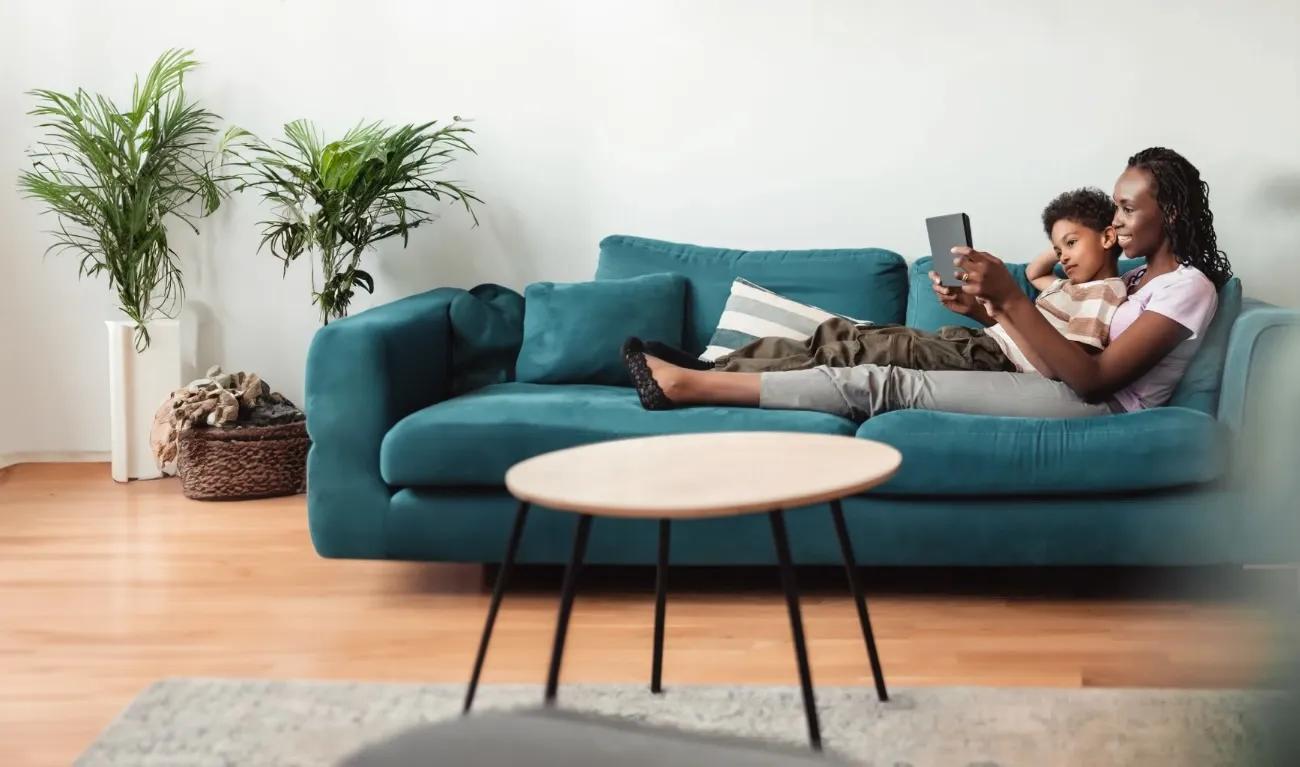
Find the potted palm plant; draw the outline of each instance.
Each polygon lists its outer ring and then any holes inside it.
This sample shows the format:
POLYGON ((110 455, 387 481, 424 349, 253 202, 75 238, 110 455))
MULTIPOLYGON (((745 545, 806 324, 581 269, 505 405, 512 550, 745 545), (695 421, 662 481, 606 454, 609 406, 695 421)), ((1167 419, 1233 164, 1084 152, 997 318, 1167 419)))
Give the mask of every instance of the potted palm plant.
POLYGON ((440 128, 436 122, 390 126, 374 123, 359 124, 338 140, 327 142, 315 125, 303 119, 285 125, 283 138, 272 144, 248 136, 242 163, 244 180, 239 189, 253 189, 275 206, 275 215, 264 223, 261 245, 284 263, 284 269, 305 253, 311 253, 320 269, 319 278, 313 266, 312 302, 318 307, 322 324, 346 315, 357 288, 373 293, 374 277, 361 267, 362 257, 380 241, 400 236, 405 247, 411 230, 434 219, 434 214, 414 204, 421 197, 461 203, 478 224, 471 204, 482 200, 463 187, 440 174, 459 152, 474 152, 465 137, 472 132, 458 117, 440 128))
POLYGON ((79 277, 105 277, 126 319, 108 321, 113 478, 120 480, 160 476, 149 449, 148 432, 154 407, 181 383, 179 329, 175 320, 184 294, 180 257, 168 242, 169 227, 178 223, 196 231, 196 220, 217 210, 224 193, 217 172, 223 147, 214 145, 219 117, 185 96, 184 77, 198 65, 191 51, 171 50, 159 56, 143 79, 136 78, 129 103, 123 109, 109 97, 79 89, 69 94, 45 89, 33 90, 42 138, 28 153, 32 166, 20 173, 19 186, 26 196, 40 201, 57 220, 50 251, 70 253, 79 259, 79 277))

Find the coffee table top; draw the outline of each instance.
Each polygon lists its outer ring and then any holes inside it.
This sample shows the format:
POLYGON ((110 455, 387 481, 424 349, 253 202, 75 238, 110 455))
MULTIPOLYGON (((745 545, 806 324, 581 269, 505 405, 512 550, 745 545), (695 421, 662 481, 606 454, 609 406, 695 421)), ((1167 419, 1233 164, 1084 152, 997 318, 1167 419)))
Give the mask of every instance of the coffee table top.
POLYGON ((865 491, 888 480, 901 465, 901 454, 889 445, 853 437, 789 432, 730 432, 660 436, 599 443, 561 450, 526 460, 509 469, 504 482, 515 498, 553 508, 602 516, 646 518, 697 518, 727 516, 791 508, 834 500, 865 491))

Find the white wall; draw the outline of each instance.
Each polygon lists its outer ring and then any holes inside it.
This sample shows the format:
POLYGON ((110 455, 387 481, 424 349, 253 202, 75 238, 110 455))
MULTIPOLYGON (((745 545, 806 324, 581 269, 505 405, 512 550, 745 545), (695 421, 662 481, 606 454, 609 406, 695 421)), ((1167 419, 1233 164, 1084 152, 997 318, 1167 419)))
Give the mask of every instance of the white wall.
MULTIPOLYGON (((269 137, 287 120, 307 116, 336 133, 362 118, 411 121, 460 115, 475 118, 477 155, 454 169, 487 201, 477 230, 456 210, 417 234, 406 253, 390 242, 372 262, 381 302, 436 286, 589 278, 600 236, 615 232, 734 247, 881 246, 914 258, 926 252, 923 217, 959 209, 971 213, 977 244, 1009 258, 1023 259, 1044 245, 1037 214, 1054 193, 1087 183, 1109 188, 1130 152, 1155 143, 1175 147, 1197 163, 1210 183, 1220 238, 1251 293, 1277 302, 1300 303, 1300 266, 1291 255, 1300 235, 1300 5, 1292 1, 1036 3, 697 1, 587 2, 339 0, 113 0, 0 3, 0 166, 16 172, 36 135, 23 91, 35 86, 104 90, 126 99, 130 78, 168 46, 194 47, 204 64, 189 89, 230 120, 269 137)), ((48 243, 38 209, 0 182, 0 342, 1 452, 106 449, 104 319, 112 316, 113 301, 103 283, 76 280, 74 262, 40 255, 48 243)), ((176 236, 186 264, 189 373, 214 362, 258 372, 293 399, 301 397, 303 362, 315 321, 304 263, 281 279, 278 261, 256 252, 259 206, 252 198, 231 201, 197 238, 176 236)))

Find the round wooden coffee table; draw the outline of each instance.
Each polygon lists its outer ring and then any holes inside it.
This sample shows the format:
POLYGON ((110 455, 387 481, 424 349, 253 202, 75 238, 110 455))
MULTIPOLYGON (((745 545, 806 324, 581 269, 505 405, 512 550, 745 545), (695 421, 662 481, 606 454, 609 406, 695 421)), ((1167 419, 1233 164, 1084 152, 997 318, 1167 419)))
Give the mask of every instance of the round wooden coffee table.
POLYGON ((820 732, 799 604, 798 592, 782 510, 829 502, 851 590, 855 601, 879 700, 887 700, 887 691, 840 501, 889 480, 902 462, 898 450, 883 444, 853 437, 777 432, 737 432, 675 435, 606 442, 561 450, 526 460, 508 470, 505 485, 520 502, 495 585, 464 705, 466 713, 471 707, 499 607, 532 503, 579 514, 570 560, 565 572, 545 695, 548 706, 555 701, 569 619, 593 516, 659 519, 655 620, 650 690, 660 692, 671 520, 765 513, 769 518, 787 602, 811 745, 820 749, 820 732))

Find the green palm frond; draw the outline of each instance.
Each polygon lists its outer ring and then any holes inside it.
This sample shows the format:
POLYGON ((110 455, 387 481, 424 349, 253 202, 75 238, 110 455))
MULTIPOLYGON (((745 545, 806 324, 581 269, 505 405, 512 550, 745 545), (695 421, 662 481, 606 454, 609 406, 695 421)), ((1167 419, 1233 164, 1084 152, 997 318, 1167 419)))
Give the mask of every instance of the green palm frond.
MULTIPOLYGON (((123 311, 136 325, 136 349, 143 350, 149 343, 147 322, 156 315, 174 316, 184 295, 179 258, 168 242, 167 224, 176 219, 197 232, 196 219, 216 211, 224 195, 219 167, 227 143, 213 151, 210 147, 219 117, 185 98, 184 75, 199 65, 190 50, 169 50, 157 59, 143 79, 136 78, 129 106, 121 110, 110 98, 79 89, 69 95, 44 88, 29 92, 37 100, 32 112, 44 134, 41 141, 27 153, 32 167, 19 173, 19 187, 26 197, 40 200, 58 220, 49 252, 68 252, 79 257, 79 276, 106 275, 123 311)), ((239 140, 243 132, 230 131, 223 142, 239 140)))
POLYGON ((389 127, 377 122, 357 124, 336 141, 327 141, 316 126, 303 119, 286 124, 283 137, 270 144, 249 138, 246 154, 237 161, 243 181, 239 189, 254 189, 275 208, 274 218, 264 221, 261 245, 288 266, 306 251, 319 256, 323 282, 312 294, 324 322, 346 315, 356 287, 373 293, 373 276, 359 268, 361 256, 377 242, 400 236, 405 247, 411 230, 434 219, 432 212, 412 205, 410 200, 424 194, 435 201, 450 200, 461 204, 478 224, 472 203, 482 203, 471 191, 439 175, 459 152, 474 152, 465 138, 473 131, 458 118, 440 128, 433 122, 389 127))

